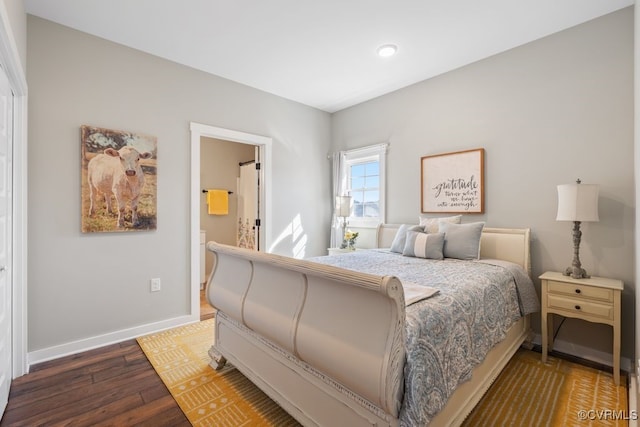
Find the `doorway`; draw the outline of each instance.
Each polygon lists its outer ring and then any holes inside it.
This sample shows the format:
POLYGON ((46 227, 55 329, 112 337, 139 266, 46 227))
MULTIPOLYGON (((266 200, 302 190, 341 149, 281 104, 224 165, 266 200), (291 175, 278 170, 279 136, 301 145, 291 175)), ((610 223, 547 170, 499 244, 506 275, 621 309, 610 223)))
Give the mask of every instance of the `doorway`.
POLYGON ((271 138, 192 122, 190 127, 191 133, 191 205, 190 226, 191 238, 191 316, 195 322, 200 319, 200 278, 201 274, 200 237, 201 224, 200 213, 202 196, 201 179, 201 142, 202 138, 252 145, 257 148, 257 155, 260 160, 259 178, 261 183, 258 196, 260 201, 258 209, 261 226, 257 230, 258 250, 266 251, 271 241, 271 231, 269 226, 270 216, 270 190, 271 174, 270 170, 271 160, 271 138))
POLYGON ((200 175, 201 201, 200 214, 201 250, 200 259, 204 258, 205 262, 200 264, 200 284, 204 283, 213 267, 213 254, 204 252, 204 242, 211 241, 234 246, 256 249, 259 219, 258 206, 259 195, 258 191, 257 166, 258 146, 217 139, 202 136, 200 148, 200 175))

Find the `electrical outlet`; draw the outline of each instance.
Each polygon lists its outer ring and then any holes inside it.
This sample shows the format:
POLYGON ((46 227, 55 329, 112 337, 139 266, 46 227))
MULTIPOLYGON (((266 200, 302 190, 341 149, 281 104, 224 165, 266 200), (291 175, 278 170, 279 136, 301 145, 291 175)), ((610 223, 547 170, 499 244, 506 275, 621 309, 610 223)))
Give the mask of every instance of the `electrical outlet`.
POLYGON ((156 292, 161 290, 161 283, 160 278, 154 278, 150 280, 150 291, 152 292, 156 292))

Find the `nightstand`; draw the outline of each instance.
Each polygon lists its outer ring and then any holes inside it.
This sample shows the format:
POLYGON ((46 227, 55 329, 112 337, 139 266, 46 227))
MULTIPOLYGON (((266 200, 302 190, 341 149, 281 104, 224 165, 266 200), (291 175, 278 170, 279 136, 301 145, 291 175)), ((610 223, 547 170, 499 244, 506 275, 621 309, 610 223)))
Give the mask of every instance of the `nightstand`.
POLYGON ((621 280, 596 277, 592 277, 588 279, 575 279, 558 272, 546 272, 540 276, 541 282, 541 305, 542 313, 541 317, 542 351, 542 361, 546 362, 548 350, 553 348, 553 317, 548 316, 554 313, 567 317, 575 318, 597 323, 611 325, 613 329, 613 375, 615 384, 619 386, 620 374, 620 305, 621 295, 624 285, 621 280))
POLYGON ((353 249, 341 248, 328 248, 328 254, 330 255, 334 255, 347 253, 351 253, 359 249, 356 249, 358 248, 351 250, 353 249))

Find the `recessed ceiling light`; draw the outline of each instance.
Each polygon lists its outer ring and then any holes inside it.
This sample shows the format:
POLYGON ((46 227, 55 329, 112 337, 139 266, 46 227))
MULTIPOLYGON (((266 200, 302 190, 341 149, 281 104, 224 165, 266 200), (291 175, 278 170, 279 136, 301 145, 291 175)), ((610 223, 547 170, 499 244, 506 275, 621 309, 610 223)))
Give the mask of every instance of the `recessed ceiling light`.
POLYGON ((379 47, 377 50, 378 55, 382 57, 389 57, 394 55, 397 51, 397 46, 393 44, 387 44, 379 47))

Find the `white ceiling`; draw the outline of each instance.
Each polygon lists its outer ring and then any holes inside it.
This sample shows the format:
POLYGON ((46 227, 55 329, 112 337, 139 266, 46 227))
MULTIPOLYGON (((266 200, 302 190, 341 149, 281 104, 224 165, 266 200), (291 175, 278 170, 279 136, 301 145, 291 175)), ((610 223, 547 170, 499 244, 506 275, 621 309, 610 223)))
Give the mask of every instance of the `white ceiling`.
POLYGON ((595 18, 633 4, 632 0, 281 0, 24 0, 27 13, 207 72, 329 112, 334 112, 595 18), (399 50, 393 58, 381 58, 376 55, 376 47, 388 43, 398 44, 399 50))

